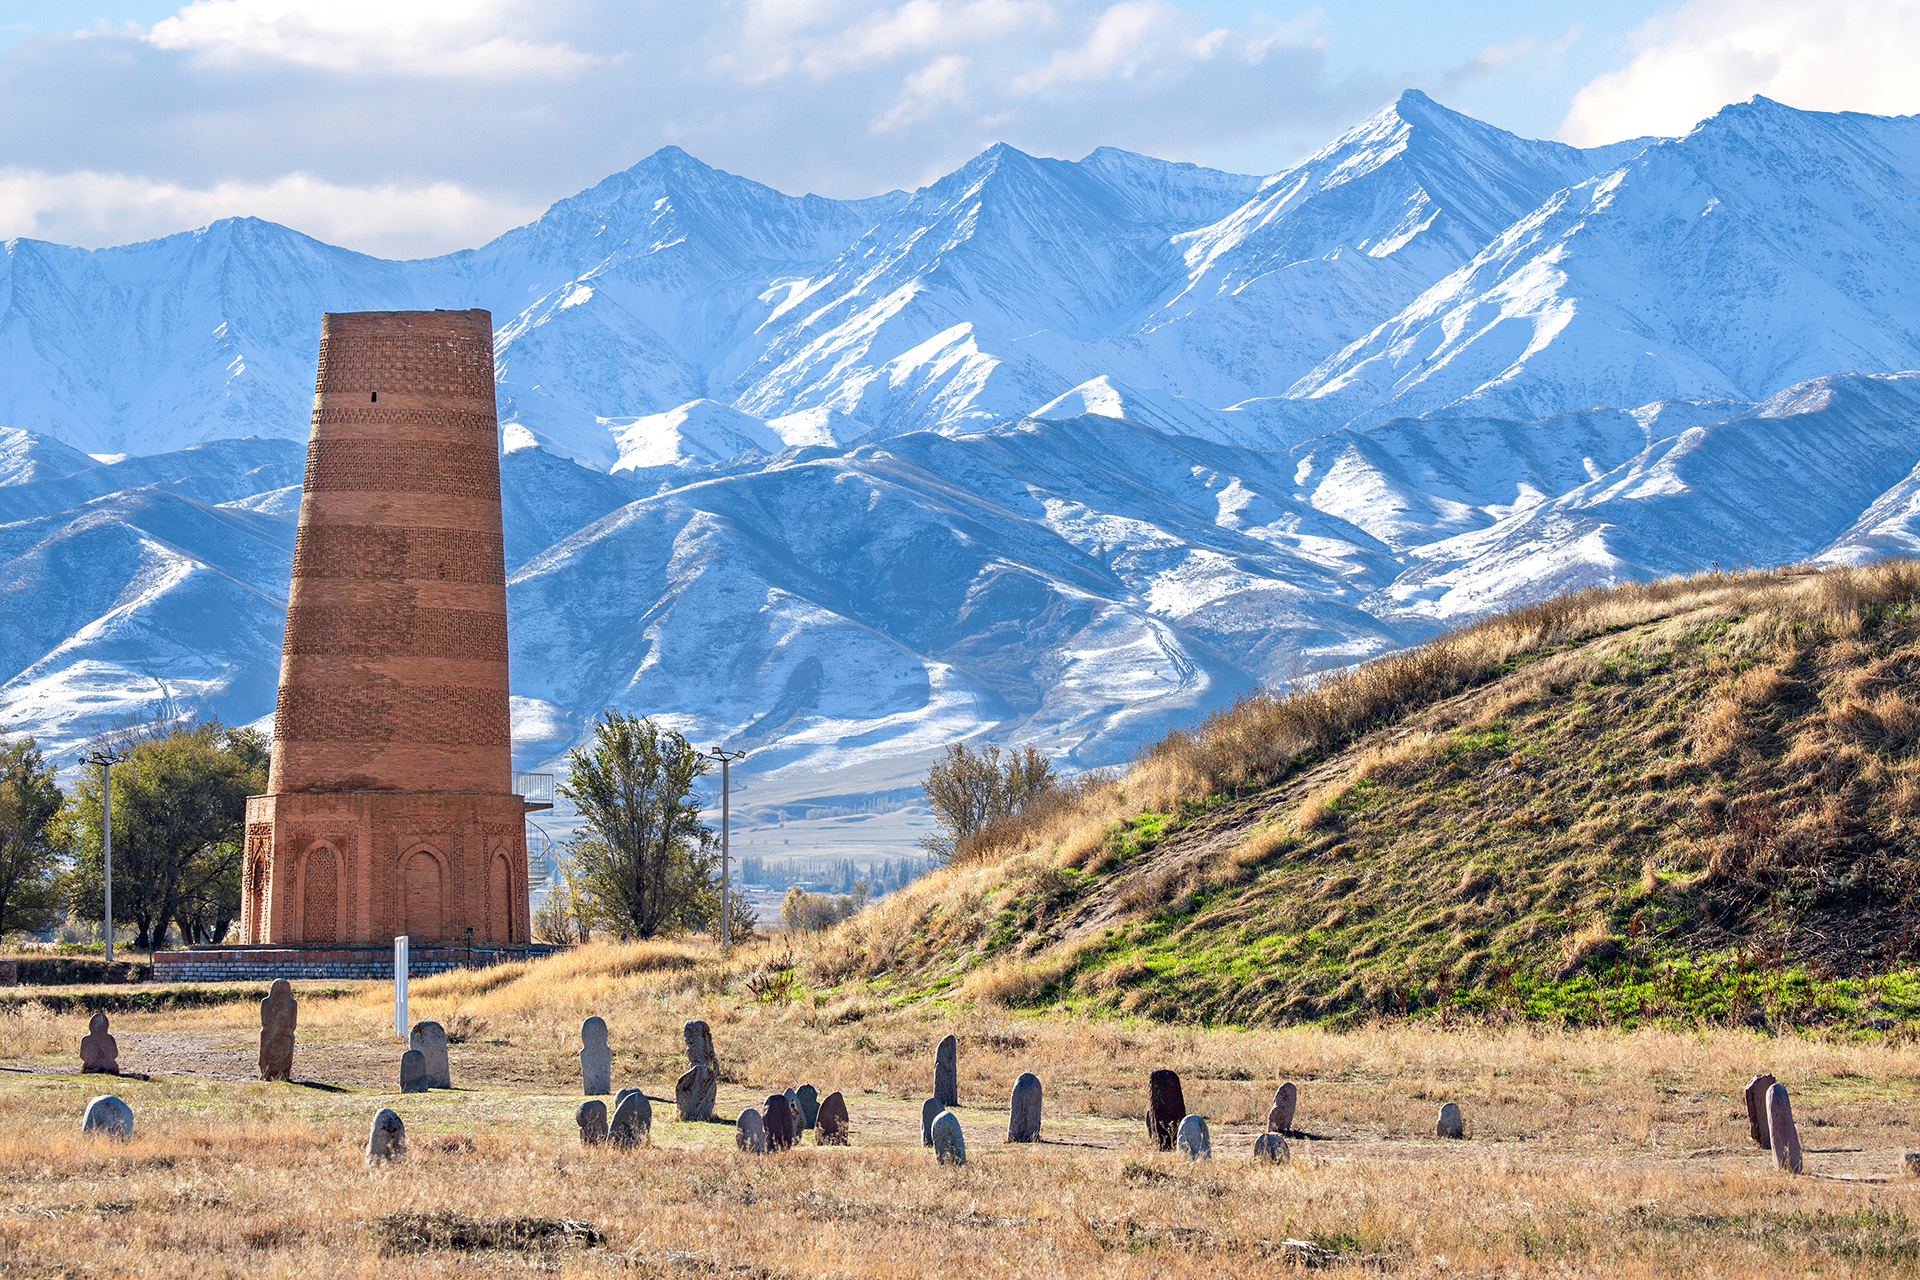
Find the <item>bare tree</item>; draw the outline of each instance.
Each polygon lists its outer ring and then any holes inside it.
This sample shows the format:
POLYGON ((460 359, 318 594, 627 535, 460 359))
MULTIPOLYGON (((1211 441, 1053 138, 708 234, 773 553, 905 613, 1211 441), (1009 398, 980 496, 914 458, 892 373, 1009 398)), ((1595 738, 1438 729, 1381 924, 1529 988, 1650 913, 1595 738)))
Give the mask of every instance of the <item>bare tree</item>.
POLYGON ((1031 745, 1003 753, 998 746, 989 745, 975 753, 962 742, 951 745, 923 782, 923 790, 939 830, 919 842, 939 861, 949 861, 967 838, 996 820, 1014 815, 1058 785, 1050 762, 1031 745))

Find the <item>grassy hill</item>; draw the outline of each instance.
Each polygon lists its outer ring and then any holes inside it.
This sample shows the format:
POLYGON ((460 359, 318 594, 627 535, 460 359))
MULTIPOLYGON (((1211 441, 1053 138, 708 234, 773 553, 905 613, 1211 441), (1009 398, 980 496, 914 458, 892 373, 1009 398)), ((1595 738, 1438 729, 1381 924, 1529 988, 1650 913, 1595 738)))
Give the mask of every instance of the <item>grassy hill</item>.
POLYGON ((1535 1018, 1627 1026, 1646 1021, 1895 1029, 1920 1012, 1915 916, 1920 839, 1920 562, 1888 561, 1866 568, 1702 576, 1578 593, 1497 617, 1289 693, 1255 695, 1150 749, 1122 776, 1077 786, 1055 804, 974 838, 954 865, 889 898, 831 935, 809 964, 812 983, 893 999, 953 992, 1019 1007, 1135 1012, 1159 1019, 1251 1024, 1306 1020, 1346 1024, 1379 1016, 1535 1018))

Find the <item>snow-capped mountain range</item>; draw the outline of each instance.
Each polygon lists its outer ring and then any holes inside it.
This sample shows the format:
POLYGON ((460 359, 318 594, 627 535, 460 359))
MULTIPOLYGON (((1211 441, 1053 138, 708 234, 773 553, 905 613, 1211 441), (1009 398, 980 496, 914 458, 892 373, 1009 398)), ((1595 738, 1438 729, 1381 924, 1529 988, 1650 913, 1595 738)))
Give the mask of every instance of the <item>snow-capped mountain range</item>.
POLYGON ((523 766, 553 761, 607 704, 655 714, 701 740, 749 747, 754 768, 817 798, 890 789, 940 745, 967 736, 1038 742, 1073 765, 1100 764, 1244 689, 1410 642, 1477 612, 1582 584, 1723 565, 1859 558, 1919 548, 1920 119, 1802 112, 1762 99, 1726 108, 1687 135, 1586 150, 1518 138, 1409 93, 1296 167, 1261 179, 1102 149, 1071 163, 996 146, 927 188, 852 202, 785 195, 667 148, 481 248, 418 262, 377 261, 251 218, 98 252, 9 241, 0 279, 0 721, 67 751, 116 718, 200 710, 247 722, 270 714, 321 311, 487 307, 496 319, 517 748, 523 766))

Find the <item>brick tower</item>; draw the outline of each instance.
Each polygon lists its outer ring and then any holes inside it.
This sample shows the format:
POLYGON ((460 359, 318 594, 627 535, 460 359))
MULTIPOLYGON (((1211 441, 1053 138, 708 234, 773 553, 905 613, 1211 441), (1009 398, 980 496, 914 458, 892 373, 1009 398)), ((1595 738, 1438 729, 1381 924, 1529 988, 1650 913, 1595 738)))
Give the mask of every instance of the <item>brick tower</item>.
POLYGON ((286 946, 389 942, 400 933, 422 941, 525 943, 529 937, 524 804, 512 791, 504 567, 491 320, 486 310, 324 314, 315 399, 289 594, 268 794, 248 799, 241 943, 286 946))

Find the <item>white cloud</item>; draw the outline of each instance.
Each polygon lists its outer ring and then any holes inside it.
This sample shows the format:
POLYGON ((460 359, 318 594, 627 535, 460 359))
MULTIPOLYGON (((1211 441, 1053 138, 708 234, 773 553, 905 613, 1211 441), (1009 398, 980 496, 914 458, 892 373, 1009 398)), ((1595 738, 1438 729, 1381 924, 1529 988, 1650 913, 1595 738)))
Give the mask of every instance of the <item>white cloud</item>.
POLYGON ((564 43, 522 38, 513 29, 525 29, 536 13, 532 5, 508 0, 283 0, 195 0, 174 15, 155 24, 145 37, 156 47, 225 60, 268 59, 340 72, 490 80, 558 76, 578 72, 599 60, 564 43))
POLYGON ((447 181, 417 186, 347 187, 296 172, 267 183, 224 181, 202 189, 134 176, 83 171, 55 174, 0 167, 0 238, 33 237, 98 248, 102 240, 72 233, 87 227, 111 226, 115 242, 159 236, 233 216, 254 216, 288 225, 329 243, 353 245, 367 252, 403 252, 423 235, 455 244, 477 244, 538 214, 538 208, 489 200, 447 181))
POLYGON ((1574 145, 1590 146, 1646 134, 1679 135, 1726 104, 1760 94, 1799 108, 1901 114, 1920 111, 1920 80, 1912 71, 1920 56, 1920 0, 1694 0, 1643 25, 1632 37, 1637 52, 1628 66, 1595 79, 1576 94, 1559 134, 1574 145))
POLYGON ((895 132, 926 117, 943 105, 962 105, 967 97, 966 75, 970 60, 958 55, 947 55, 908 76, 905 82, 906 93, 900 102, 874 122, 872 129, 877 133, 895 132))

